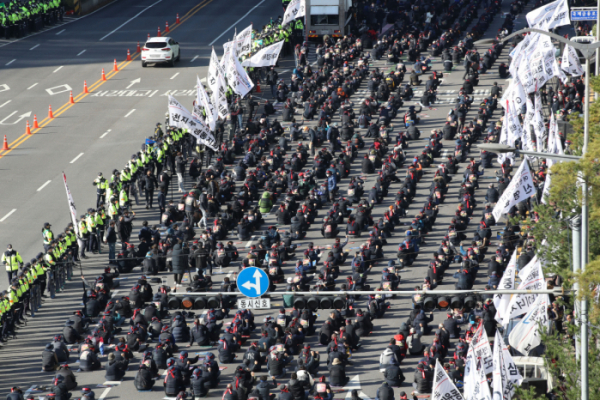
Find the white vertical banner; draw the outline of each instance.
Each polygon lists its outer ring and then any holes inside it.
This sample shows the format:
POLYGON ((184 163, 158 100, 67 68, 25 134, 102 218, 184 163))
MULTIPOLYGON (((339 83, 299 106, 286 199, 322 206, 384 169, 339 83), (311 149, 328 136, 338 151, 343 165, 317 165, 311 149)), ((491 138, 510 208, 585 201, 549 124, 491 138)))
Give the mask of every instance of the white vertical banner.
POLYGON ((305 16, 305 10, 306 6, 305 4, 305 0, 292 0, 288 5, 285 12, 283 17, 282 26, 284 26, 295 19, 300 17, 305 16))
POLYGON ((229 113, 227 100, 225 95, 227 88, 225 81, 225 75, 221 67, 217 56, 213 46, 207 78, 208 85, 212 92, 213 105, 217 108, 218 114, 221 118, 226 119, 229 113))
POLYGON ((499 331, 497 329, 495 337, 493 355, 494 353, 494 366, 492 392, 493 400, 510 400, 514 394, 516 386, 519 386, 523 380, 523 377, 521 376, 499 331))
POLYGON ((571 46, 565 44, 561 65, 561 69, 573 76, 581 76, 584 72, 575 49, 571 46))
POLYGON ((436 358, 436 364, 435 368, 434 379, 432 389, 431 400, 464 400, 460 393, 438 360, 436 358))
POLYGON ((200 79, 197 76, 197 99, 196 101, 198 105, 204 107, 206 114, 206 119, 211 130, 214 131, 218 117, 218 110, 214 106, 210 100, 200 79))
POLYGON ((252 35, 252 31, 253 27, 252 24, 246 28, 236 35, 235 40, 235 44, 236 54, 238 58, 246 54, 250 53, 251 49, 252 35))
POLYGON ((509 336, 509 344, 523 354, 528 355, 531 350, 541 344, 541 334, 539 330, 540 327, 547 331, 550 326, 550 321, 548 317, 547 310, 550 303, 548 294, 537 295, 536 301, 525 316, 512 330, 509 336))
POLYGON ((545 126, 543 115, 541 95, 537 90, 534 96, 535 111, 534 118, 532 122, 536 136, 536 143, 537 151, 540 152, 545 150, 545 145, 547 142, 547 138, 548 136, 546 131, 545 126))
POLYGON ((535 194, 535 188, 533 185, 533 181, 527 160, 523 160, 519 168, 510 183, 501 196, 492 213, 496 221, 499 222, 501 215, 509 211, 512 206, 529 197, 535 194))
MULTIPOLYGON (((517 249, 515 249, 505 270, 498 286, 498 290, 511 290, 515 288, 515 276, 517 260, 517 249)), ((495 317, 498 322, 502 321, 510 301, 512 295, 508 294, 495 294, 493 299, 494 305, 497 311, 495 317)))
POLYGON ((71 218, 74 228, 76 234, 78 238, 79 236, 78 219, 77 214, 76 207, 71 193, 67 183, 67 179, 65 174, 63 171, 63 180, 67 196, 68 202, 71 218))
POLYGON ((537 256, 534 256, 532 260, 519 272, 519 277, 522 281, 517 288, 519 290, 528 290, 533 291, 530 293, 513 295, 504 315, 503 325, 507 326, 510 320, 528 312, 535 302, 538 296, 534 291, 546 289, 546 283, 541 264, 537 256))
POLYGON ((188 129, 191 135, 195 136, 198 143, 209 147, 216 151, 218 150, 217 144, 213 134, 211 132, 209 127, 200 120, 196 118, 180 103, 172 96, 168 96, 169 120, 169 124, 176 127, 181 128, 188 129))
POLYGON ((530 27, 545 30, 549 30, 561 26, 570 24, 570 14, 567 0, 558 0, 551 3, 547 4, 532 11, 527 14, 526 17, 530 27))
POLYGON ((251 91, 254 86, 248 75, 244 69, 239 62, 238 58, 234 56, 233 51, 229 56, 230 58, 228 64, 227 62, 226 76, 228 84, 234 92, 243 97, 251 91))
POLYGON ((492 400, 492 398, 486 376, 482 367, 479 371, 475 368, 471 368, 468 376, 465 369, 465 388, 464 392, 465 396, 465 400, 492 400), (470 382, 469 386, 473 390, 466 390, 467 382, 470 382))

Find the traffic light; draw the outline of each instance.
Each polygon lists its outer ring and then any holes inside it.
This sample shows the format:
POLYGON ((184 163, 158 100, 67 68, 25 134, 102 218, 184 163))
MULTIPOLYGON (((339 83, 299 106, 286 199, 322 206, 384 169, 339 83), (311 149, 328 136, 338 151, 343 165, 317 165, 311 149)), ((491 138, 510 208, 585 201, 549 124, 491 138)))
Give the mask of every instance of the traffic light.
POLYGON ((346 300, 341 296, 295 296, 293 304, 296 309, 308 309, 314 311, 318 309, 341 309, 346 307, 346 300))
POLYGON ((481 301, 481 297, 478 295, 472 294, 474 295, 461 296, 459 295, 450 297, 445 295, 428 295, 423 301, 421 305, 424 311, 429 312, 433 311, 436 309, 440 310, 455 309, 465 309, 465 311, 469 311, 476 307, 477 301, 481 301))
MULTIPOLYGON (((216 296, 186 296, 181 299, 172 295, 168 300, 168 306, 170 310, 185 309, 185 310, 192 309, 200 310, 205 309, 215 309, 221 307, 221 299, 216 296)), ((231 301, 227 301, 228 304, 224 304, 223 303, 223 307, 230 308, 231 301)), ((231 300, 229 299, 224 299, 224 303, 225 303, 225 300, 231 300)))

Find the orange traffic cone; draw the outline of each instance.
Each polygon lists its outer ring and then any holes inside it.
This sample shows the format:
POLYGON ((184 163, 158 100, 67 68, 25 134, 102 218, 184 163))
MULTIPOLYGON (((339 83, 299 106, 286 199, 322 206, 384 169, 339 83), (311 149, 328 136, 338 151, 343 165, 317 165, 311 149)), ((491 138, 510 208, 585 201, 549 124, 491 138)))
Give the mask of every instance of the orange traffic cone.
POLYGON ((49 106, 48 117, 49 119, 53 119, 54 118, 52 110, 51 105, 49 106))
POLYGON ((2 151, 10 150, 10 148, 8 146, 7 137, 8 136, 4 135, 4 141, 2 151))
POLYGON ((137 50, 136 50, 139 54, 141 51, 140 44, 138 40, 137 45, 137 50))
POLYGON ((258 82, 257 81, 256 89, 256 93, 261 93, 260 83, 258 82))
POLYGON ((127 61, 131 61, 131 58, 130 51, 128 48, 127 53, 127 61))
POLYGON ((89 93, 87 85, 87 83, 84 79, 84 85, 83 92, 85 93, 89 93))
POLYGON ((160 27, 158 27, 158 31, 157 36, 160 37, 161 36, 161 32, 160 27))
POLYGON ((168 33, 169 31, 169 26, 168 21, 166 22, 165 33, 168 33))
POLYGON ((73 96, 72 91, 70 91, 69 103, 71 104, 75 104, 73 96))
POLYGON ((147 37, 148 41, 150 38, 150 34, 148 34, 147 37))
POLYGON ((26 131, 25 133, 29 135, 31 135, 31 130, 30 125, 28 120, 26 123, 26 131))
POLYGON ((119 71, 117 64, 116 58, 115 60, 114 58, 114 63, 113 70, 115 71, 119 71))
POLYGON ((34 129, 38 129, 39 128, 38 119, 37 121, 37 117, 38 116, 34 115, 33 126, 34 129))
POLYGON ((179 24, 180 23, 180 19, 178 13, 176 16, 176 24, 179 24))
POLYGON ((104 68, 102 68, 101 80, 104 81, 106 81, 107 80, 105 74, 104 68))

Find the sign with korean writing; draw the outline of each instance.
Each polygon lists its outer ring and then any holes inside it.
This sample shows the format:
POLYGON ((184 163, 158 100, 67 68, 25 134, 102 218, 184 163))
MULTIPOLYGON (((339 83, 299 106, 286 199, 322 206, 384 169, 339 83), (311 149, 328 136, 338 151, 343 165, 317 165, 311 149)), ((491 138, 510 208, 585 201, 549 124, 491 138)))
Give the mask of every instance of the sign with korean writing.
POLYGON ((249 298, 237 299, 237 309, 271 309, 271 299, 267 298, 258 298, 254 299, 249 298))
MULTIPOLYGON (((531 290, 533 291, 545 289, 545 279, 542 268, 541 263, 535 255, 532 260, 519 272, 519 278, 522 280, 517 289, 522 290, 531 290)), ((528 312, 535 302, 538 295, 534 292, 526 294, 518 294, 513 296, 507 308, 508 312, 504 316, 503 325, 507 326, 510 320, 528 312)))
POLYGON ((226 78, 228 84, 234 92, 243 97, 251 91, 254 86, 248 75, 244 69, 239 62, 239 59, 231 52, 229 55, 229 60, 226 64, 227 67, 226 72, 226 78))
POLYGON ((547 30, 561 26, 570 24, 570 14, 567 0, 558 0, 542 6, 528 13, 526 17, 530 27, 545 30, 547 30))
POLYGON ((579 21, 594 20, 594 21, 598 19, 597 9, 589 9, 571 8, 570 14, 571 20, 572 21, 579 21))
POLYGON ((515 385, 520 385, 523 379, 519 373, 499 330, 496 330, 493 353, 494 362, 493 381, 492 392, 493 400, 510 400, 515 392, 515 385))
POLYGON ((534 185, 529 166, 525 159, 521 164, 515 175, 495 206, 492 213, 496 221, 499 222, 501 215, 507 213, 511 207, 537 193, 534 185))
POLYGON ((242 62, 242 66, 247 67, 255 67, 274 66, 277 62, 280 53, 284 43, 284 41, 279 41, 279 42, 264 48, 259 51, 251 57, 247 59, 242 62))
POLYGON ((174 98, 174 97, 169 96, 168 104, 169 114, 169 125, 177 127, 187 129, 192 136, 196 137, 198 143, 205 145, 216 151, 218 150, 216 141, 208 126, 196 118, 180 103, 174 98))
MULTIPOLYGON (((512 290, 515 286, 515 276, 517 260, 517 249, 515 249, 506 268, 498 286, 498 290, 512 290)), ((495 294, 493 299, 494 305, 497 311, 495 317, 498 322, 501 322, 510 302, 511 296, 510 294, 495 294)))
POLYGON ((219 116, 224 119, 228 116, 229 112, 226 94, 227 86, 225 82, 225 74, 223 69, 222 69, 215 51, 214 48, 212 50, 207 78, 207 82, 209 87, 212 92, 212 100, 218 111, 219 116))
POLYGON ((297 18, 299 18, 305 15, 305 0, 292 0, 288 5, 284 14, 282 26, 288 25, 287 24, 297 18))
POLYGON ((463 398, 458 390, 438 360, 436 359, 435 373, 434 378, 432 389, 431 400, 463 400, 463 398))
POLYGON ((520 322, 514 327, 509 336, 509 344, 520 352, 527 355, 533 349, 541 344, 541 335, 539 329, 541 327, 547 331, 550 323, 547 312, 547 308, 550 303, 548 294, 538 295, 538 297, 530 310, 520 322))

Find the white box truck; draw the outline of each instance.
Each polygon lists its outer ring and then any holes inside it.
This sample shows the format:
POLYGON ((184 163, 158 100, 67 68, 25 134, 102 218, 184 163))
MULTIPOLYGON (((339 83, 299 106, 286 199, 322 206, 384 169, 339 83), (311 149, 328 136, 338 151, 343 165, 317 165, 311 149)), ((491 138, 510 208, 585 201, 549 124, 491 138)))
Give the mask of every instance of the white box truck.
POLYGON ((333 38, 342 38, 346 33, 346 26, 350 18, 348 11, 352 5, 352 0, 306 0, 306 28, 309 40, 314 40, 322 37, 328 35, 333 38))

